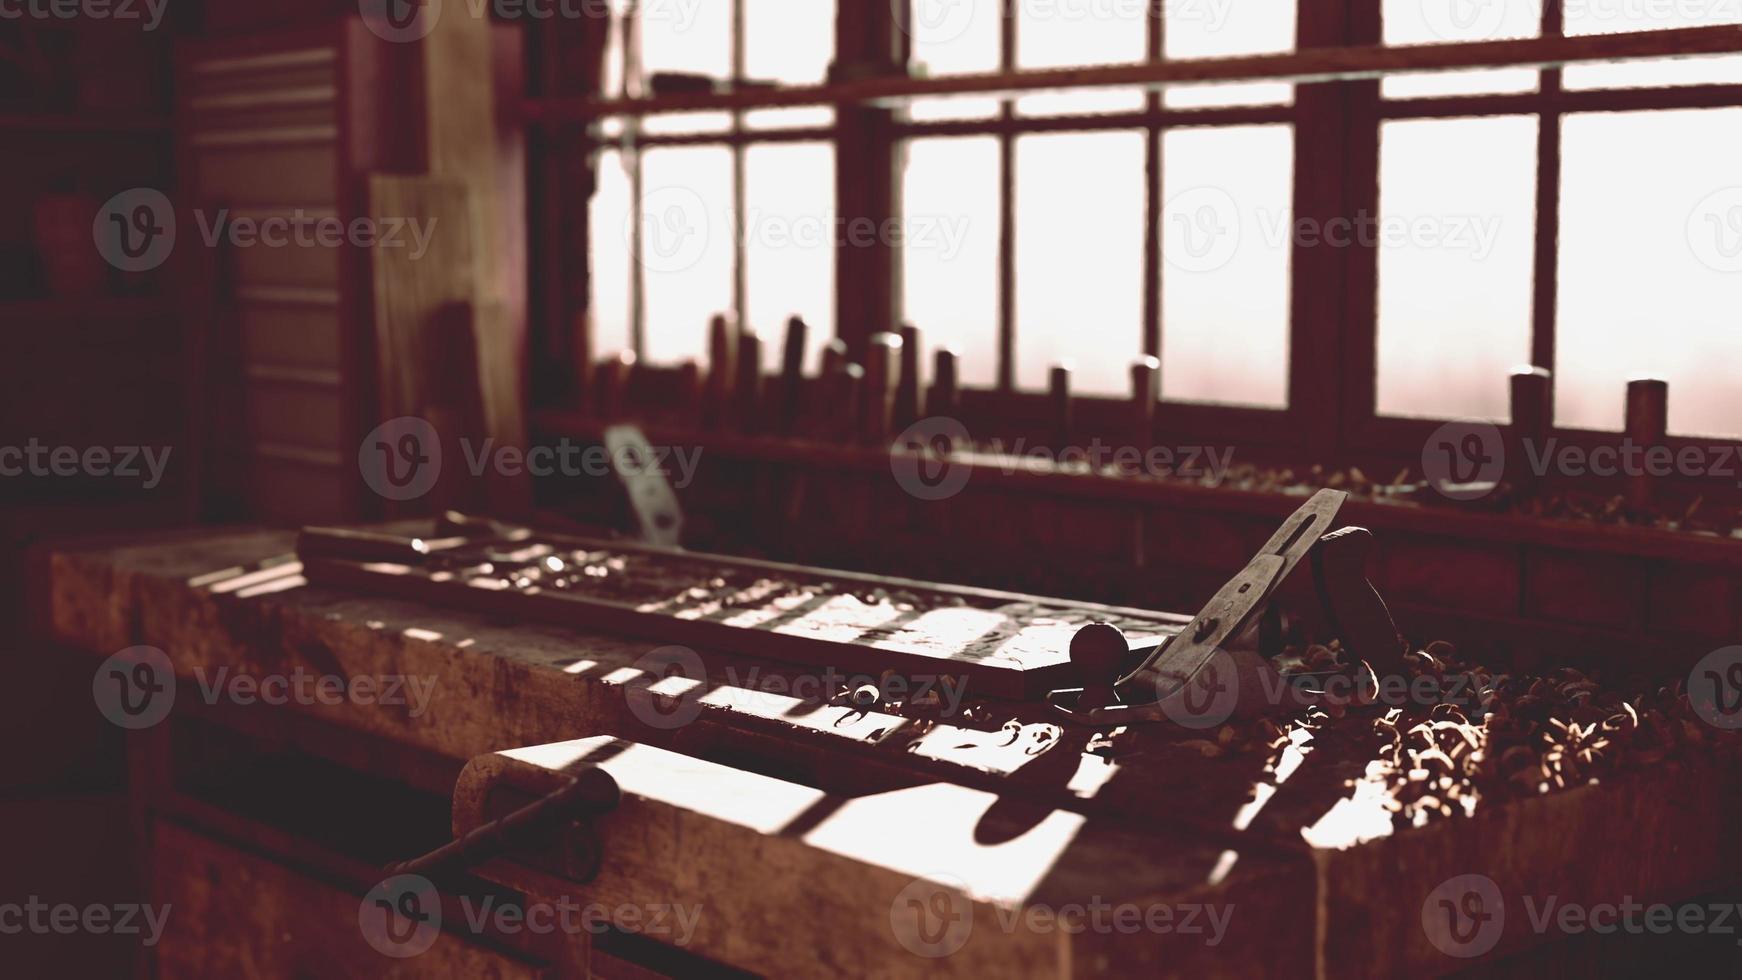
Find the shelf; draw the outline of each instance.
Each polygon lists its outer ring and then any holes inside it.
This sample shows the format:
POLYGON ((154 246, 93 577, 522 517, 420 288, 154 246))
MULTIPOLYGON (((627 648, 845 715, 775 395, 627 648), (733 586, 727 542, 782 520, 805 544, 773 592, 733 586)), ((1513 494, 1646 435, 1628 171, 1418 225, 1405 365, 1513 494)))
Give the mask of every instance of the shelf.
POLYGON ((1742 52, 1742 26, 1716 26, 1597 35, 1415 45, 1317 48, 1273 54, 938 77, 880 77, 802 87, 736 90, 621 100, 563 97, 523 100, 522 119, 532 124, 579 123, 607 116, 861 104, 898 104, 922 97, 958 96, 1005 97, 1061 89, 1195 86, 1255 81, 1316 82, 1373 78, 1404 72, 1439 72, 1522 67, 1541 68, 1583 62, 1601 62, 1742 52))
MULTIPOLYGON (((1388 529, 1507 544, 1531 544, 1555 549, 1742 569, 1742 541, 1713 534, 1468 511, 1399 500, 1357 497, 1343 511, 1348 520, 1376 530, 1388 529)), ((1300 503, 1307 488, 1294 492, 1214 487, 1182 480, 1165 480, 1035 468, 1024 459, 975 453, 952 457, 957 464, 970 467, 972 484, 998 486, 1012 491, 1224 513, 1285 517, 1300 503)), ((869 478, 890 479, 890 450, 646 425, 641 428, 655 445, 703 446, 707 453, 741 461, 864 473, 869 478)), ((532 415, 536 434, 601 441, 606 424, 593 416, 565 410, 542 410, 532 415)))

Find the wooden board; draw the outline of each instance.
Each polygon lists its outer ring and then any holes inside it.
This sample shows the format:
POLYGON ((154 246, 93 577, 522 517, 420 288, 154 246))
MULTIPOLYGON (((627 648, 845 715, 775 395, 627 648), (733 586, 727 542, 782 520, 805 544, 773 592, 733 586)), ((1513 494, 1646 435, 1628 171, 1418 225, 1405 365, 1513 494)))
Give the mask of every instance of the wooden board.
MULTIPOLYGON (((596 766, 612 774, 624 794, 621 806, 598 820, 595 832, 604 852, 602 872, 585 886, 588 899, 608 905, 675 906, 694 912, 690 951, 766 975, 990 977, 1198 976, 1271 977, 1306 972, 1312 940, 1309 865, 1298 858, 1249 848, 1236 855, 1210 839, 1179 835, 1162 845, 1128 829, 1041 806, 1007 806, 993 793, 933 782, 847 797, 624 740, 597 737, 482 756, 469 764, 455 788, 454 831, 460 836, 499 814, 492 799, 549 793, 577 766, 596 766), (1140 936, 1115 934, 1112 909, 1177 916, 1182 928, 1140 936), (1082 928, 1072 931, 1049 915, 1070 916, 1082 909, 1082 928), (1204 929, 1183 928, 1188 914, 1204 929)), ((481 869, 484 876, 532 895, 571 895, 578 885, 541 859, 537 868, 500 858, 481 869)))
MULTIPOLYGON (((1275 958, 1271 974, 1330 976, 1451 973, 1557 939, 1529 931, 1524 908, 1511 906, 1504 938, 1486 960, 1455 960, 1425 942, 1420 912, 1432 889, 1455 875, 1486 874, 1514 898, 1559 890, 1566 901, 1684 901, 1738 879, 1742 864, 1729 831, 1740 812, 1735 755, 1661 762, 1563 793, 1483 800, 1475 816, 1453 816, 1418 829, 1394 825, 1361 783, 1379 752, 1371 718, 1356 713, 1322 724, 1279 751, 1206 750, 1202 734, 1146 730, 1110 759, 1087 750, 1088 733, 1053 725, 1042 705, 1005 703, 931 722, 885 712, 813 705, 769 690, 764 680, 789 682, 803 670, 712 649, 699 650, 713 683, 699 691, 687 724, 647 715, 646 643, 610 633, 518 622, 439 605, 364 596, 308 585, 289 553, 290 534, 204 531, 137 545, 60 549, 51 560, 54 629, 67 641, 102 655, 142 642, 162 648, 183 678, 224 668, 261 675, 296 670, 347 677, 388 674, 437 678, 436 695, 417 712, 382 705, 317 704, 284 709, 364 742, 389 741, 458 759, 606 733, 800 788, 854 810, 856 800, 903 803, 886 822, 895 828, 903 811, 932 812, 911 790, 972 792, 951 805, 971 814, 976 845, 1012 841, 1060 819, 1076 822, 1085 840, 1104 831, 1128 836, 1145 879, 1165 883, 1204 874, 1204 845, 1248 859, 1309 858, 1317 873, 1302 882, 1289 875, 1271 880, 1278 902, 1253 898, 1253 917, 1288 930, 1303 918, 1315 931, 1311 959, 1275 958)), ((826 875, 837 858, 888 863, 883 872, 853 871, 845 881, 877 884, 920 876, 905 861, 925 837, 882 832, 883 821, 869 820, 835 855, 809 855, 799 843, 827 850, 807 820, 787 821, 766 834, 715 826, 688 812, 724 819, 723 809, 645 789, 637 791, 684 832, 707 829, 708 863, 647 858, 622 873, 728 897, 746 867, 781 892, 746 899, 770 914, 733 920, 765 938, 806 920, 811 898, 782 874, 797 853, 826 875), (732 847, 754 840, 772 860, 732 866, 732 847)), ((1128 868, 1103 850, 1067 851, 1049 864, 1021 849, 1002 852, 1038 885, 1022 901, 1049 902, 1098 886, 1114 893, 1128 868), (1069 875, 1075 890, 1048 890, 1069 875)), ((507 862, 485 870, 514 887, 560 895, 574 884, 507 862)), ((672 826, 655 817, 610 837, 670 849, 672 826)), ((889 894, 861 889, 856 922, 888 921, 889 894)), ((1156 936, 1104 936, 1109 962, 1152 944, 1156 936)), ((625 878, 599 880, 598 888, 625 888, 625 878)))

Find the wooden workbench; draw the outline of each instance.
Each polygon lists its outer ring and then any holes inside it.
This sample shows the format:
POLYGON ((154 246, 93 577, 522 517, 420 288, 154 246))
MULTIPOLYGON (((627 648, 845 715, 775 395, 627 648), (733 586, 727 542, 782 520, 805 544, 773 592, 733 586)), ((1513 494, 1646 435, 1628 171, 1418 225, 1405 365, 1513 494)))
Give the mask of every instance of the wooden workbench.
MULTIPOLYGON (((1448 878, 1483 874, 1509 897, 1555 895, 1561 903, 1687 901, 1736 884, 1742 863, 1731 829, 1741 811, 1734 758, 1673 763, 1403 831, 1355 788, 1373 755, 1359 719, 1276 749, 1209 756, 1198 734, 1144 733, 1112 757, 1084 752, 1092 732, 1060 728, 1041 706, 994 701, 938 723, 806 702, 768 691, 769 677, 792 681, 797 668, 702 650, 708 684, 688 691, 663 688, 640 667, 654 644, 315 589, 301 580, 290 533, 229 530, 60 549, 49 556, 49 604, 57 638, 98 658, 141 644, 164 650, 179 677, 170 723, 139 733, 140 831, 156 850, 155 888, 203 914, 173 923, 159 957, 184 969, 243 963, 288 970, 316 954, 273 940, 274 928, 318 936, 322 966, 356 961, 355 973, 445 963, 476 973, 475 953, 515 944, 470 934, 455 915, 431 960, 371 960, 353 919, 308 926, 298 917, 347 914, 381 874, 371 860, 413 856, 433 838, 427 800, 451 801, 455 827, 475 825, 494 786, 548 790, 566 765, 598 763, 619 779, 626 800, 596 826, 604 857, 598 880, 580 885, 546 862, 503 857, 479 868, 479 877, 538 901, 695 905, 703 909, 683 954, 765 975, 1080 976, 1084 975, 1387 976, 1530 963, 1551 945, 1555 962, 1618 963, 1586 938, 1541 934, 1514 904, 1491 951, 1471 961, 1446 955, 1423 930, 1423 906, 1448 878), (337 797, 322 803, 345 814, 314 837, 274 825, 274 806, 224 804, 247 795, 163 772, 214 756, 213 731, 319 758, 370 783, 404 786, 405 815, 337 797), (201 683, 225 668, 232 674, 432 678, 427 703, 207 704, 201 683), (1064 932, 1033 911, 1096 906, 1173 909, 1174 928, 1064 932), (247 868, 230 877, 292 896, 243 919, 228 903, 221 868, 247 868), (952 935, 919 923, 921 952, 900 917, 926 907, 969 914, 971 928, 952 935), (1211 943, 1206 918, 1227 911, 1225 929, 1211 943), (396 837, 365 826, 424 826, 396 837), (1178 929, 1189 908, 1207 932, 1178 929), (195 718, 194 738, 170 735, 195 718)), ((609 975, 626 961, 578 942, 507 949, 499 974, 542 963, 551 975, 609 975)))

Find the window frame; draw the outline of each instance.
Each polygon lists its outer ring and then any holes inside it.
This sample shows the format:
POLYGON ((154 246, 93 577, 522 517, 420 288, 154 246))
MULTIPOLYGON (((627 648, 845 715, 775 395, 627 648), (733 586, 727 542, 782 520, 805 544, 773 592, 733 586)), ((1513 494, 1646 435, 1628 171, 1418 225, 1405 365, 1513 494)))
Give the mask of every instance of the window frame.
MULTIPOLYGON (((1538 121, 1534 247, 1530 349, 1532 364, 1551 371, 1551 388, 1559 382, 1557 351, 1562 121, 1574 113, 1742 107, 1742 84, 1703 84, 1621 89, 1564 89, 1560 67, 1542 67, 1537 91, 1483 95, 1427 96, 1385 99, 1378 94, 1376 82, 1359 133, 1361 155, 1371 158, 1374 180, 1360 184, 1356 210, 1377 215, 1381 195, 1377 172, 1382 124, 1398 120, 1534 115, 1538 121)), ((1351 300, 1355 307, 1347 340, 1346 387, 1347 444, 1352 450, 1394 453, 1418 452, 1433 432, 1449 419, 1381 415, 1377 408, 1378 250, 1352 248, 1351 300)), ((1625 433, 1564 426, 1556 422, 1552 429, 1566 444, 1590 449, 1602 446, 1620 447, 1625 433)), ((1596 41, 1605 35, 1565 35, 1563 2, 1542 5, 1541 37, 1596 41)), ((1667 443, 1674 448, 1742 443, 1737 438, 1672 436, 1667 443)))
MULTIPOLYGON (((837 214, 841 218, 899 219, 902 150, 908 139, 981 135, 997 136, 1000 147, 999 382, 993 389, 964 391, 963 412, 972 431, 1044 430, 1047 394, 1023 392, 1014 386, 1014 148, 1017 137, 1030 133, 1142 130, 1146 140, 1144 295, 1141 344, 1132 353, 1161 356, 1164 269, 1160 238, 1163 139, 1169 129, 1279 123, 1292 124, 1295 150, 1292 207, 1296 220, 1378 213, 1380 129, 1389 120, 1534 113, 1539 118, 1531 348, 1533 362, 1554 371, 1561 120, 1571 112, 1742 106, 1742 84, 1564 91, 1559 67, 1542 67, 1537 92, 1383 99, 1377 77, 1295 84, 1292 105, 1168 109, 1152 87, 1141 110, 1080 116, 1018 116, 1012 98, 1002 98, 999 115, 979 120, 907 120, 899 110, 876 104, 838 103, 834 126, 787 130, 745 130, 738 108, 729 132, 691 135, 638 135, 639 145, 723 144, 734 147, 741 186, 743 148, 754 143, 819 139, 836 147, 837 214)), ((1383 416, 1376 406, 1378 248, 1309 248, 1297 241, 1291 249, 1288 404, 1280 409, 1169 401, 1163 392, 1151 438, 1155 444, 1231 443, 1292 462, 1380 465, 1418 463, 1425 439, 1446 420, 1383 416)), ((587 194, 573 194, 570 185, 592 151, 623 140, 547 121, 532 128, 533 160, 544 171, 543 256, 544 347, 563 365, 535 389, 535 401, 561 402, 592 362, 585 318, 590 292, 585 270, 587 194)), ((900 254, 895 248, 837 249, 837 333, 856 355, 870 334, 902 324, 900 254)), ((896 4, 842 2, 836 14, 837 77, 906 77, 911 48, 896 4)), ((1296 49, 1382 47, 1382 0, 1302 0, 1297 7, 1296 49)), ((1077 416, 1085 439, 1105 434, 1129 439, 1121 399, 1081 397, 1077 416)), ((562 79, 563 27, 546 29, 544 96, 598 97, 584 79, 562 79)), ((1564 36, 1561 3, 1543 5, 1542 39, 1563 39, 1576 50, 1596 54, 1614 50, 1604 35, 1564 36)), ((1164 0, 1152 0, 1147 13, 1146 47, 1151 63, 1165 56, 1164 0)), ((1001 72, 1015 72, 1016 0, 1002 0, 1001 72)), ((1619 445, 1621 434, 1556 427, 1555 433, 1574 445, 1619 445)), ((742 71, 742 0, 735 0, 734 65, 742 71)), ((1671 445, 1734 443, 1742 440, 1671 440, 1671 445)), ((736 296, 743 311, 743 265, 740 252, 736 296)), ((1407 59, 1406 45, 1385 50, 1407 59)))

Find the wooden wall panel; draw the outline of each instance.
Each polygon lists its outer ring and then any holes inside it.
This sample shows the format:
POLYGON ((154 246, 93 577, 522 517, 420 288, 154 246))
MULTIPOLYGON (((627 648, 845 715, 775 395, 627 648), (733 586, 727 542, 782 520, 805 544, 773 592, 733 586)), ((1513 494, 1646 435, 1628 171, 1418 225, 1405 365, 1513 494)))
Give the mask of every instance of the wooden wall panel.
POLYGON ((1505 616, 1517 614, 1520 607, 1521 573, 1518 548, 1485 544, 1462 544, 1416 536, 1388 535, 1378 538, 1378 558, 1370 572, 1381 591, 1389 597, 1451 609, 1505 616))
POLYGON ((249 364, 310 368, 339 369, 342 363, 341 344, 341 324, 336 310, 314 307, 289 307, 249 306, 239 310, 238 315, 242 336, 243 356, 249 364))
POLYGON ((1533 616, 1554 621, 1624 628, 1640 624, 1643 605, 1643 578, 1639 562, 1621 558, 1587 555, 1543 549, 1532 549, 1527 557, 1526 611, 1533 616))

